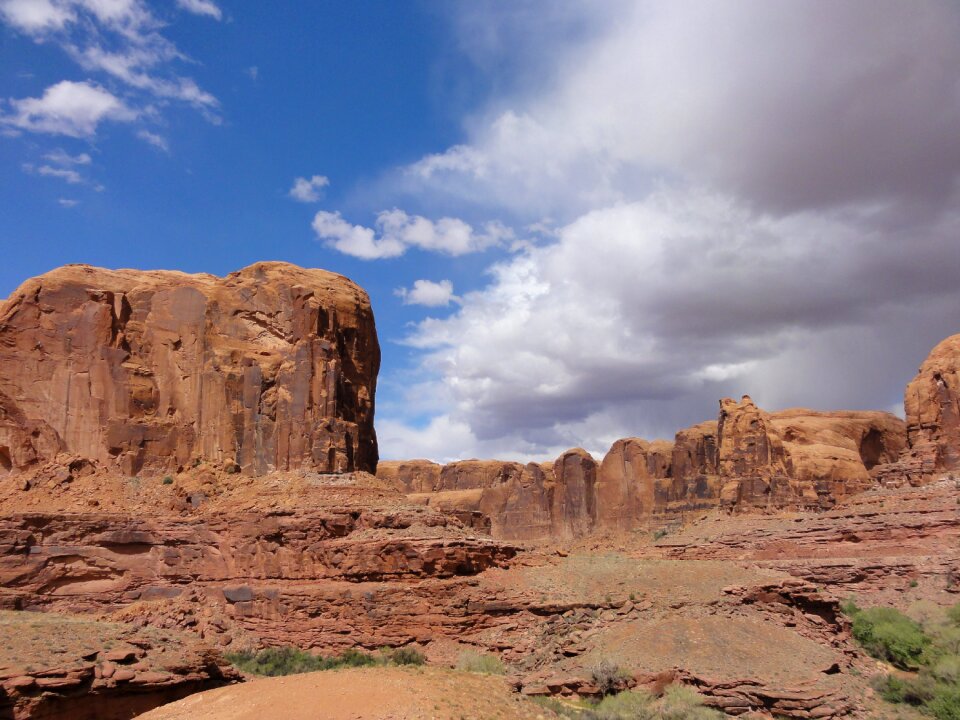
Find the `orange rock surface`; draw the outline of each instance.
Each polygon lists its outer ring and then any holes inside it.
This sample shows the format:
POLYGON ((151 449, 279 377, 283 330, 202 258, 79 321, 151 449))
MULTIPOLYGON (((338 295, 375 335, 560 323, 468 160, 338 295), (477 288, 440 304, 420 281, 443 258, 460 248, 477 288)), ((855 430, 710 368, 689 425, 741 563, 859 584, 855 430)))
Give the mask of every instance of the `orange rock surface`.
POLYGON ((717 506, 732 510, 827 507, 844 497, 871 487, 871 470, 897 459, 906 441, 904 422, 884 412, 818 412, 799 408, 767 414, 746 396, 739 401, 722 399, 719 418, 679 431, 673 443, 630 438, 616 441, 599 464, 584 449, 569 450, 551 464, 469 460, 443 466, 423 460, 379 463, 378 476, 409 495, 411 499, 466 518, 473 512, 488 517, 494 538, 528 541, 564 541, 599 533, 626 531, 658 523, 681 521, 686 513, 717 506))
POLYGON ((106 270, 80 265, 67 266, 25 282, 0 308, 0 472, 22 469, 62 453, 93 460, 128 475, 146 472, 170 472, 201 459, 234 464, 248 475, 302 467, 326 471, 375 470, 378 451, 373 426, 374 397, 380 354, 369 300, 364 291, 341 275, 264 261, 222 278, 163 271, 106 270))

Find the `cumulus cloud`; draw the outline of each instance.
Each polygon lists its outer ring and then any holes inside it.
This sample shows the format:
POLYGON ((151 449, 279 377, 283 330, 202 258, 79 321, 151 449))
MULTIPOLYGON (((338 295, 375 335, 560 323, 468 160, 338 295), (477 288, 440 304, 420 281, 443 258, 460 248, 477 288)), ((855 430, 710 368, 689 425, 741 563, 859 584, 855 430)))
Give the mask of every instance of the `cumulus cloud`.
MULTIPOLYGON (((605 16, 595 37, 550 49, 556 71, 540 81, 541 89, 515 100, 498 98, 489 121, 473 121, 470 141, 406 167, 404 180, 415 190, 440 193, 520 212, 566 210, 566 217, 648 191, 653 178, 665 175, 720 185, 776 210, 792 210, 897 194, 941 197, 960 155, 953 131, 960 117, 954 69, 960 61, 960 21, 955 3, 930 1, 906 5, 895 0, 792 3, 745 2, 732 4, 682 1, 667 3, 572 3, 557 11, 541 3, 542 23, 577 6, 584 15, 605 16)), ((534 22, 526 15, 492 16, 488 22, 534 22)))
POLYGON ((7 23, 24 32, 35 34, 61 29, 69 22, 74 20, 75 16, 70 7, 61 3, 50 0, 3 0, 0 4, 0 14, 7 23))
POLYGON ((453 293, 453 283, 448 280, 442 280, 438 282, 422 279, 417 279, 411 288, 399 288, 395 291, 395 295, 401 298, 405 305, 419 305, 427 307, 442 307, 449 306, 451 302, 459 302, 459 298, 453 293))
MULTIPOLYGON (((0 0, 0 18, 14 29, 40 41, 56 44, 86 71, 103 73, 122 82, 134 93, 143 93, 145 102, 150 98, 181 101, 194 106, 213 122, 219 121, 215 111, 220 103, 213 95, 199 87, 192 78, 179 75, 174 68, 174 62, 190 60, 162 33, 164 24, 153 15, 149 6, 142 0, 0 0)), ((220 12, 214 3, 205 0, 182 0, 191 11, 212 15, 220 12)))
POLYGON ((290 197, 300 202, 309 203, 314 203, 320 201, 322 189, 329 185, 329 180, 326 176, 314 175, 309 178, 301 177, 297 177, 288 193, 290 197))
POLYGON ((177 6, 191 13, 212 17, 217 20, 222 20, 222 11, 215 3, 210 0, 177 0, 177 6))
POLYGON ((478 252, 513 238, 513 231, 499 222, 488 222, 479 233, 471 225, 457 218, 444 218, 434 221, 418 215, 409 215, 398 208, 378 213, 374 228, 350 224, 337 212, 319 211, 313 220, 313 228, 319 239, 342 253, 365 259, 375 259, 397 257, 401 255, 410 247, 455 256, 478 252))
POLYGON ((13 112, 0 117, 1 123, 32 132, 57 134, 80 138, 93 136, 102 121, 130 122, 136 119, 137 113, 125 105, 121 100, 105 89, 87 82, 62 81, 45 89, 41 97, 10 100, 10 105, 13 112))
MULTIPOLYGON (((594 16, 589 33, 552 40, 537 81, 498 98, 469 122, 466 141, 403 168, 392 179, 399 193, 524 225, 554 218, 545 239, 492 266, 490 283, 464 295, 455 314, 421 321, 405 341, 421 355, 419 370, 444 403, 424 408, 416 392, 389 410, 390 433, 383 457, 404 456, 402 445, 442 452, 445 441, 461 456, 550 457, 562 446, 583 445, 597 454, 622 436, 672 437, 677 428, 715 416, 717 397, 749 393, 764 406, 893 407, 920 361, 938 339, 955 332, 960 289, 952 276, 960 265, 960 149, 954 128, 960 127, 960 5, 932 0, 909 5, 890 1, 710 4, 681 0, 674 2, 565 3, 562 11, 594 16)), ((471 10, 471 29, 486 20, 492 37, 521 36, 537 22, 549 25, 556 5, 542 2, 530 15, 471 10)), ((485 48, 472 46, 482 67, 485 48)))

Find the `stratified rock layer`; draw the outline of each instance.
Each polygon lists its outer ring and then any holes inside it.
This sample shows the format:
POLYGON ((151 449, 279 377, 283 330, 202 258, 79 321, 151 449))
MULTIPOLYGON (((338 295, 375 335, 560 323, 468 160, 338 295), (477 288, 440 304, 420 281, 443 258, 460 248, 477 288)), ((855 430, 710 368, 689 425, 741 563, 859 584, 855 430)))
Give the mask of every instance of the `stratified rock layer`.
POLYGON ((226 662, 221 654, 189 634, 116 622, 104 622, 66 615, 0 611, 0 717, 12 720, 126 720, 141 713, 191 694, 239 680, 239 675, 226 662))
POLYGON ((597 532, 627 531, 652 525, 683 521, 685 514, 717 506, 730 510, 831 507, 837 500, 870 487, 873 469, 897 459, 906 441, 904 422, 885 412, 817 412, 800 408, 767 414, 745 395, 740 401, 721 400, 719 419, 679 431, 673 443, 630 438, 616 441, 600 464, 582 449, 569 450, 552 463, 545 464, 468 460, 442 466, 423 460, 379 463, 378 475, 417 501, 465 518, 478 514, 488 517, 493 537, 512 540, 571 540, 597 532))
POLYGON ((63 453, 95 461, 129 475, 172 471, 202 459, 228 464, 250 475, 302 467, 331 472, 375 470, 378 452, 373 425, 375 387, 380 355, 370 303, 364 291, 341 275, 264 261, 222 278, 163 271, 105 270, 81 265, 67 266, 25 282, 0 308, 0 472, 20 470, 63 453))

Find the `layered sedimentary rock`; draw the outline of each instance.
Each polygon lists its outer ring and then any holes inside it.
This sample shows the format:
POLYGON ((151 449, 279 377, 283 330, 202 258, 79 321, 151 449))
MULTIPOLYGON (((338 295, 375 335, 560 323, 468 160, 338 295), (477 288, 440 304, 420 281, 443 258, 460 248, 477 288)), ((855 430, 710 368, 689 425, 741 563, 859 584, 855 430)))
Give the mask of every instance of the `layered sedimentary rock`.
POLYGON ((218 652, 188 634, 64 615, 0 611, 0 717, 16 720, 67 718, 71 720, 126 720, 150 709, 194 693, 239 680, 239 676, 218 652))
POLYGON ((369 300, 364 291, 341 275, 263 261, 223 278, 162 271, 105 270, 86 266, 67 266, 23 283, 0 308, 0 472, 21 470, 62 453, 92 460, 126 474, 173 471, 200 460, 220 462, 253 474, 303 467, 325 471, 375 470, 378 449, 373 427, 374 397, 380 354, 369 300))
POLYGON ((410 584, 431 581, 428 597, 447 594, 446 584, 469 579, 489 568, 507 563, 517 550, 465 527, 454 518, 410 501, 367 473, 327 474, 297 472, 260 477, 211 477, 203 467, 179 475, 172 483, 90 475, 62 484, 43 482, 21 490, 10 476, 0 481, 0 608, 87 613, 119 612, 122 620, 146 619, 155 626, 187 628, 216 643, 287 644, 328 649, 356 645, 403 644, 415 627, 430 628, 415 618, 430 606, 414 594, 401 599, 410 584), (401 601, 417 608, 389 617, 383 615, 401 601), (378 594, 376 613, 368 607, 372 587, 378 594), (102 498, 95 512, 86 504, 97 493, 102 498))
POLYGON ((730 510, 828 507, 841 498, 869 487, 873 470, 898 458, 906 439, 903 421, 883 412, 817 412, 800 408, 767 414, 745 395, 740 401, 721 400, 719 418, 680 431, 673 442, 629 438, 616 441, 600 464, 582 449, 569 450, 552 463, 536 464, 470 460, 441 466, 428 461, 382 462, 378 474, 414 499, 452 513, 477 513, 488 516, 493 537, 513 540, 574 539, 596 532, 623 531, 683 519, 685 513, 721 506, 730 510))

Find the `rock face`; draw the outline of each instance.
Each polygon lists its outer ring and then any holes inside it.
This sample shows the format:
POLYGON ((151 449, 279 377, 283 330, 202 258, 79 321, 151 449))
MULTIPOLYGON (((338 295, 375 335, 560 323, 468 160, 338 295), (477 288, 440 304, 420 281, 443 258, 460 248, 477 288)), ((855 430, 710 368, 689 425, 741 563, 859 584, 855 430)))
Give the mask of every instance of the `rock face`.
POLYGON ((960 335, 954 335, 944 340, 935 347, 921 366, 917 375, 907 386, 904 399, 908 438, 908 446, 897 464, 886 469, 883 478, 896 484, 906 481, 913 485, 919 485, 931 481, 946 471, 960 470, 960 335))
POLYGON ((222 278, 162 271, 105 270, 86 266, 67 266, 23 283, 0 308, 0 472, 17 471, 64 453, 95 461, 127 475, 170 472, 201 460, 226 463, 249 475, 302 467, 331 472, 376 469, 377 447, 373 424, 375 387, 380 355, 369 298, 360 288, 339 274, 264 261, 222 278))
POLYGON ((582 449, 569 450, 552 463, 523 465, 509 462, 470 460, 441 466, 428 461, 382 462, 377 473, 415 500, 452 513, 487 515, 493 537, 511 540, 570 540, 598 532, 618 532, 682 521, 684 514, 718 506, 731 510, 828 507, 845 496, 870 488, 872 472, 900 456, 906 437, 904 422, 885 412, 817 412, 800 408, 767 414, 746 395, 739 401, 721 400, 719 418, 679 431, 673 443, 629 438, 616 441, 600 464, 582 449))

